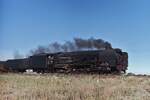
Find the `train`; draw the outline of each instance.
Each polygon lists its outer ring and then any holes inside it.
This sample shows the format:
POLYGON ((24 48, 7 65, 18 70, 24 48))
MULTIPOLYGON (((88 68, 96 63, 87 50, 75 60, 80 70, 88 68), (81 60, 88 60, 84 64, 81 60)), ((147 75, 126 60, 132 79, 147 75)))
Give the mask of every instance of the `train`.
POLYGON ((29 69, 31 69, 35 72, 42 73, 123 73, 121 72, 126 73, 126 72, 128 65, 128 53, 126 52, 122 52, 122 50, 120 49, 110 49, 106 50, 90 50, 80 51, 66 52, 48 53, 43 53, 30 56, 26 58, 20 59, 10 59, 4 62, 1 63, 8 68, 13 72, 24 72, 29 69))

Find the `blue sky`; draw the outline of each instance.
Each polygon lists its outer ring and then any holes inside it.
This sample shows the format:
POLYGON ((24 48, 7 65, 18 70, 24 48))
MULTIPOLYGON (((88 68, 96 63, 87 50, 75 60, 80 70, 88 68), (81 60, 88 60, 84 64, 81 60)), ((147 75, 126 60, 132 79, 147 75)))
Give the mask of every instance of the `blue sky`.
POLYGON ((0 0, 0 59, 2 60, 13 57, 13 54, 16 50, 25 55, 32 49, 37 47, 39 45, 46 45, 54 41, 63 42, 67 40, 71 40, 75 37, 88 38, 90 37, 101 38, 112 43, 112 46, 115 47, 121 48, 129 53, 129 72, 146 73, 150 74, 150 45, 149 47, 150 39, 150 5, 149 7, 150 1, 148 0, 0 0))

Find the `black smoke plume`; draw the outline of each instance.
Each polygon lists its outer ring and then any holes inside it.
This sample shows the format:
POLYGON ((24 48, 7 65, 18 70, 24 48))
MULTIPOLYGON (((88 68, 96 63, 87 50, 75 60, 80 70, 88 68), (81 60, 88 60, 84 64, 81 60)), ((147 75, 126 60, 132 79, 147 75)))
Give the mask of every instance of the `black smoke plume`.
POLYGON ((112 47, 110 43, 101 39, 90 38, 88 39, 76 38, 75 37, 73 41, 67 41, 63 44, 61 44, 57 42, 52 43, 47 46, 38 46, 35 50, 31 50, 30 54, 31 53, 33 55, 45 53, 49 53, 64 52, 78 51, 87 50, 95 50, 108 49, 112 49, 112 47))

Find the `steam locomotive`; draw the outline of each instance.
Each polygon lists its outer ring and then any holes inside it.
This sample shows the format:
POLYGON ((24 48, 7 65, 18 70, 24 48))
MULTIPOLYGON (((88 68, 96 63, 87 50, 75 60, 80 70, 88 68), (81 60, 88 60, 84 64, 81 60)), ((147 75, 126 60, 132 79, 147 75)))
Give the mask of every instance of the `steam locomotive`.
POLYGON ((105 72, 111 73, 116 72, 118 73, 123 72, 125 73, 127 69, 128 65, 128 53, 126 52, 122 52, 122 50, 120 49, 110 49, 106 50, 98 50, 82 51, 66 52, 50 53, 46 53, 34 55, 27 58, 21 59, 13 59, 3 62, 4 66, 5 66, 14 72, 24 72, 28 69, 31 69, 36 72, 40 72, 45 73, 45 72, 50 73, 107 73, 105 72))

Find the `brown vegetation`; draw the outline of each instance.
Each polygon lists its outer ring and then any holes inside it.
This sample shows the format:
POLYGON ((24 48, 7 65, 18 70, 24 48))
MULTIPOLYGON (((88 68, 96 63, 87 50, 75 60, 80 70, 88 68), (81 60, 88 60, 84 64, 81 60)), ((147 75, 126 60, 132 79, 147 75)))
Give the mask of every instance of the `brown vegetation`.
POLYGON ((58 74, 34 75, 14 74, 1 74, 0 77, 0 99, 3 100, 150 100, 150 78, 145 76, 146 77, 128 76, 119 76, 113 75, 115 76, 107 75, 68 75, 58 74))

